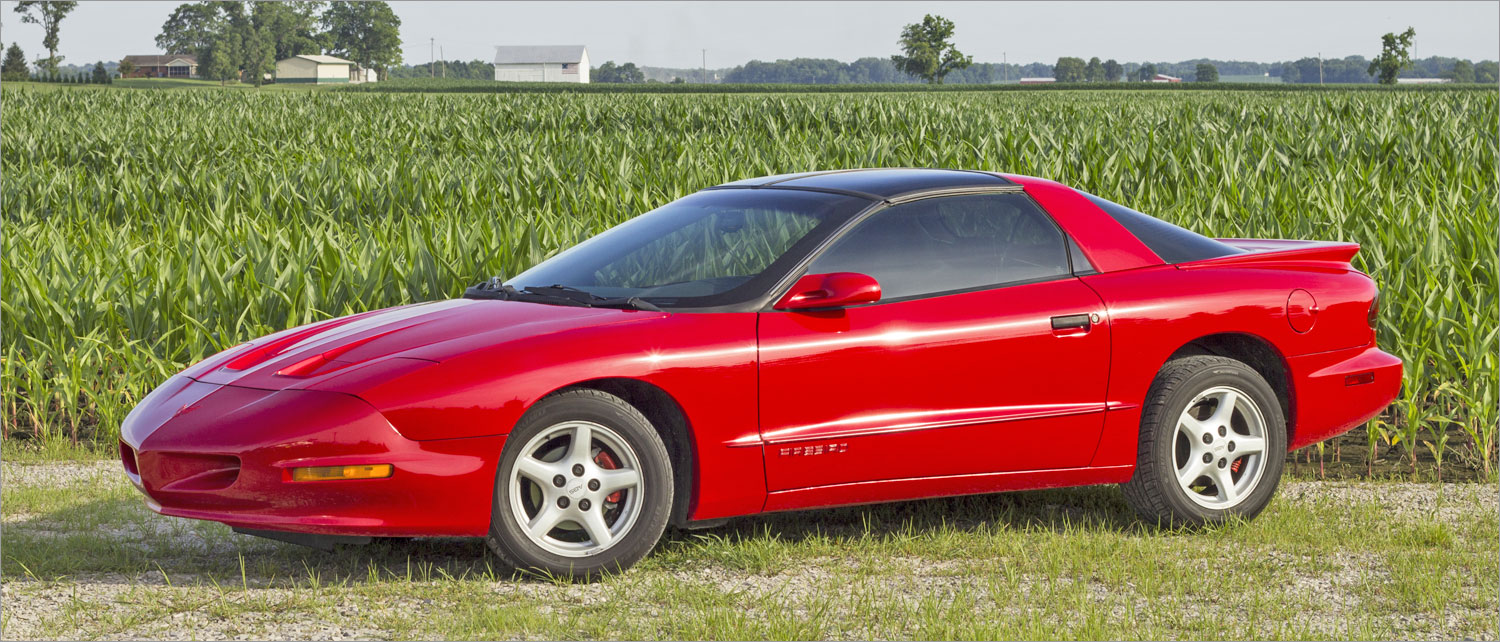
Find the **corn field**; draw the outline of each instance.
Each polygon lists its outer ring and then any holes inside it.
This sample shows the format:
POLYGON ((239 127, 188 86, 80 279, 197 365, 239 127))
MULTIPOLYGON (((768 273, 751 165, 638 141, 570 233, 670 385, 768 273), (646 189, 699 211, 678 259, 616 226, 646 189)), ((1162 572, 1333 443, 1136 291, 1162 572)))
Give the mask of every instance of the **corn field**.
POLYGON ((1112 91, 686 95, 164 91, 106 89, 51 92, 7 89, 0 101, 0 208, 3 212, 3 438, 34 443, 63 440, 109 448, 126 413, 149 390, 186 364, 244 340, 314 320, 397 304, 457 296, 465 286, 493 274, 511 275, 618 222, 709 185, 765 174, 860 166, 928 166, 997 170, 1052 178, 1213 236, 1351 240, 1363 244, 1355 264, 1375 277, 1383 291, 1380 343, 1407 363, 1402 398, 1358 439, 1376 462, 1401 470, 1454 465, 1491 474, 1497 438, 1497 94, 1496 90, 1303 92, 1112 91))

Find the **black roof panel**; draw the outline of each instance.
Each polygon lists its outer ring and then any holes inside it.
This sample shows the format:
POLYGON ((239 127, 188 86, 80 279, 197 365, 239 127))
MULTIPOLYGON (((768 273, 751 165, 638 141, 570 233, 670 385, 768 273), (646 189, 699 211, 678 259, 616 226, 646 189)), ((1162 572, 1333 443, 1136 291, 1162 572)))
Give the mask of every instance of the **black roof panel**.
POLYGON ((798 172, 749 178, 722 184, 715 187, 756 187, 775 182, 787 180, 794 178, 814 175, 824 172, 798 172))
POLYGON ((938 190, 983 187, 1007 187, 1015 184, 997 175, 983 172, 963 170, 898 168, 894 169, 865 169, 789 174, 737 181, 719 187, 761 187, 829 189, 873 195, 882 198, 889 198, 912 193, 938 190))

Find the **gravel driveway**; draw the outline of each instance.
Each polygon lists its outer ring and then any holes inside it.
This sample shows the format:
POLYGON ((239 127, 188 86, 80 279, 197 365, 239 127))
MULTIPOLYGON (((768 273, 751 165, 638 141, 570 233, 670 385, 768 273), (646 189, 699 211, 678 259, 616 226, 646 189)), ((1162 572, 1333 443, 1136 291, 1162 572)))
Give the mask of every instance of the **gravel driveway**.
MULTIPOLYGON (((847 626, 813 629, 812 637, 967 636, 966 629, 884 629, 838 595, 863 593, 920 608, 966 599, 977 580, 1015 573, 1004 589, 1054 597, 1060 590, 1112 617, 1156 608, 1147 586, 1141 596, 1120 602, 1114 582, 1142 585, 1153 562, 1090 573, 1030 566, 1027 557, 1047 557, 1021 548, 1019 558, 949 555, 949 546, 969 546, 966 530, 950 537, 941 525, 915 535, 926 547, 895 545, 900 553, 873 558, 858 551, 870 538, 871 513, 856 509, 771 519, 710 533, 708 543, 670 541, 638 571, 592 586, 490 577, 482 545, 469 539, 408 542, 330 556, 283 544, 234 534, 220 525, 160 517, 146 510, 113 461, 92 463, 2 464, 0 480, 5 496, 0 532, 6 571, 3 581, 3 638, 334 639, 511 635, 554 637, 611 636, 582 628, 530 629, 524 618, 482 624, 445 622, 450 612, 488 612, 496 601, 546 611, 553 602, 585 614, 623 600, 656 600, 655 618, 672 618, 672 599, 659 594, 691 586, 747 604, 777 603, 832 618, 849 616, 847 626), (829 515, 833 534, 853 543, 846 550, 810 538, 798 541, 795 524, 809 515, 829 515)), ((1333 607, 1325 611, 1290 606, 1291 629, 1254 625, 1241 630, 1244 637, 1494 637, 1494 581, 1461 587, 1449 602, 1407 612, 1390 606, 1408 598, 1384 584, 1403 571, 1401 558, 1365 545, 1341 546, 1318 528, 1340 518, 1386 520, 1402 526, 1391 541, 1434 539, 1438 549, 1461 549, 1464 539, 1492 529, 1499 506, 1494 485, 1319 482, 1286 482, 1267 517, 1288 526, 1252 536, 1238 547, 1265 553, 1242 561, 1244 572, 1282 576, 1252 602, 1275 601, 1276 590, 1333 607), (1346 611, 1366 618, 1360 627, 1343 621, 1346 611)), ((1032 537, 1087 551, 1144 543, 1136 526, 1111 527, 1114 509, 1083 508, 1098 498, 1113 507, 1113 489, 1061 491, 1022 506, 1037 515, 1057 515, 1055 528, 1032 537)), ((1493 537, 1466 557, 1431 557, 1439 573, 1495 573, 1493 537)), ((612 630, 619 637, 718 636, 716 630, 650 625, 649 621, 612 630)), ((1154 621, 1139 625, 1142 636, 1174 637, 1194 630, 1154 621)), ((1000 515, 1014 500, 936 500, 943 511, 984 502, 1000 515)), ((1214 534, 1172 539, 1212 547, 1214 534)), ((1056 635, 1088 637, 1093 629, 1064 628, 1056 635)), ((721 634, 778 635, 777 630, 751 629, 721 634)), ((1183 554, 1185 568, 1203 564, 1183 554)))

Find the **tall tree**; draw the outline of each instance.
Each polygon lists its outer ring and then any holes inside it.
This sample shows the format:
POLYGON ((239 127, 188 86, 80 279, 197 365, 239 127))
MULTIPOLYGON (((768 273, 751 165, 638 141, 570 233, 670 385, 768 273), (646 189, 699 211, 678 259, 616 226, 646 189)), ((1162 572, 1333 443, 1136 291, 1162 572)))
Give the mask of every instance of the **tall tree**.
POLYGON ((227 26, 228 19, 225 14, 223 2, 197 2, 179 5, 169 16, 155 40, 156 45, 166 53, 193 54, 200 58, 200 64, 206 64, 206 56, 218 37, 222 35, 227 26))
POLYGON ((1152 80, 1157 73, 1155 65, 1149 62, 1143 64, 1138 70, 1138 80, 1144 82, 1152 80))
POLYGON ((109 74, 102 61, 97 61, 91 72, 91 81, 96 84, 106 84, 109 80, 109 74))
POLYGON ((1394 85, 1401 70, 1410 67, 1412 63, 1409 54, 1411 42, 1415 35, 1414 29, 1410 27, 1401 34, 1387 33, 1382 38, 1382 53, 1372 60, 1368 69, 1368 75, 1377 76, 1381 84, 1394 85))
POLYGON ((1118 82, 1121 78, 1124 69, 1115 59, 1108 59, 1103 64, 1103 71, 1106 82, 1118 82))
POLYGON ((627 83, 643 83, 646 81, 644 72, 638 68, 633 62, 626 62, 618 68, 618 82, 627 83))
POLYGON ((1104 70, 1100 59, 1096 56, 1090 59, 1086 67, 1085 74, 1087 82, 1095 83, 1104 81, 1104 70))
POLYGON ((401 63, 400 20, 386 2, 377 0, 356 2, 342 1, 333 1, 321 19, 327 28, 329 38, 328 45, 333 53, 353 61, 363 67, 381 72, 390 67, 401 63))
POLYGON ((62 59, 55 54, 59 43, 59 31, 60 23, 69 13, 75 9, 78 3, 73 1, 20 0, 14 10, 22 16, 22 22, 42 25, 44 32, 43 46, 48 50, 48 56, 43 65, 54 72, 62 59))
POLYGON ((222 85, 238 78, 238 66, 235 62, 239 54, 237 45, 228 34, 224 34, 210 44, 204 57, 200 62, 200 74, 208 79, 220 81, 222 85))
POLYGON ((23 81, 28 80, 30 75, 24 53, 17 43, 13 43, 6 51, 3 63, 0 67, 0 80, 7 81, 23 81))
POLYGON ((1086 78, 1087 69, 1083 59, 1075 57, 1060 57, 1054 67, 1054 77, 1058 83, 1066 83, 1083 82, 1086 78))
POLYGON ((252 4, 251 22, 256 28, 267 30, 262 36, 271 46, 274 59, 279 60, 302 54, 319 54, 326 48, 326 35, 318 28, 319 14, 327 3, 311 1, 290 2, 256 2, 252 4))
POLYGON ((1196 64, 1195 82, 1218 82, 1219 78, 1217 67, 1210 63, 1200 63, 1196 64))
POLYGON ((905 55, 893 55, 891 61, 903 72, 921 78, 931 84, 941 84, 945 76, 954 71, 966 68, 972 64, 972 57, 961 54, 950 40, 956 27, 953 22, 942 17, 927 14, 921 23, 908 24, 902 31, 899 41, 905 55))
POLYGON ((245 73, 252 84, 257 88, 263 85, 265 75, 275 70, 275 51, 273 38, 268 27, 247 27, 248 35, 243 39, 241 68, 245 73))
POLYGON ((137 70, 135 63, 127 59, 122 59, 118 64, 117 70, 121 77, 128 77, 137 70))

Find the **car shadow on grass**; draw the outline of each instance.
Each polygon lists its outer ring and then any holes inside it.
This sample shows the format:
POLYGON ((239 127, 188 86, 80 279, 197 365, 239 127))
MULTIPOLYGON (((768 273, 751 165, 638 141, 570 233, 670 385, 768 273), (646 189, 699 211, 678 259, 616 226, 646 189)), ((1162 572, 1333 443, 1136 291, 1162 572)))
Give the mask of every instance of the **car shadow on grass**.
MULTIPOLYGON (((79 577, 129 584, 207 581, 289 586, 450 579, 511 579, 513 575, 498 565, 481 538, 377 539, 364 546, 339 546, 330 552, 231 532, 225 525, 154 515, 137 500, 102 499, 8 522, 1 535, 0 571, 10 577, 45 580, 79 577)), ((799 544, 812 540, 834 547, 901 538, 1007 532, 1111 532, 1143 535, 1155 530, 1136 519, 1116 487, 1084 487, 958 497, 770 514, 735 519, 711 529, 669 531, 653 556, 663 563, 705 548, 775 546, 785 555, 797 555, 799 544)))
POLYGON ((710 533, 736 540, 771 537, 790 543, 812 538, 831 538, 835 540, 862 540, 919 535, 940 532, 1044 531, 1062 533, 1084 530, 1145 533, 1151 530, 1132 512, 1116 486, 1093 486, 963 496, 767 514, 735 519, 720 527, 696 531, 675 531, 668 536, 678 539, 696 533, 710 533))

